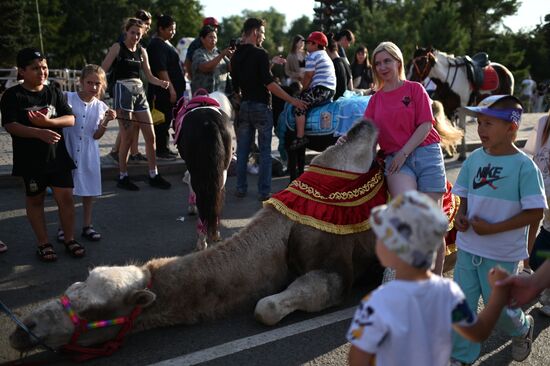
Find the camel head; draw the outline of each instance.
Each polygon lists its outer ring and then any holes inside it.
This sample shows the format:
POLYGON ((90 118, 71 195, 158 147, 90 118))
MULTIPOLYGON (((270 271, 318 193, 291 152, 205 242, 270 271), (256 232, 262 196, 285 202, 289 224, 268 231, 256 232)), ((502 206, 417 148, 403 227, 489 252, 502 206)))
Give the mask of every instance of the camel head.
MULTIPOLYGON (((90 272, 85 282, 77 282, 68 287, 65 293, 69 300, 72 308, 78 317, 89 322, 112 319, 129 315, 137 305, 144 307, 151 305, 157 296, 146 288, 150 278, 149 271, 133 265, 114 267, 97 267, 90 272)), ((57 349, 69 343, 75 329, 74 325, 62 304, 60 298, 45 303, 23 319, 24 324, 39 338, 42 343, 52 348, 57 349)), ((104 342, 114 338, 120 329, 120 326, 111 326, 84 331, 78 341, 78 345, 87 346, 104 342)), ((10 343, 13 348, 22 352, 30 351, 38 346, 38 342, 18 327, 10 336, 10 343)))
POLYGON ((373 162, 377 141, 378 131, 372 122, 364 119, 356 121, 347 133, 344 143, 334 145, 328 148, 321 154, 314 158, 311 163, 314 164, 332 168, 360 173, 368 172, 373 162))

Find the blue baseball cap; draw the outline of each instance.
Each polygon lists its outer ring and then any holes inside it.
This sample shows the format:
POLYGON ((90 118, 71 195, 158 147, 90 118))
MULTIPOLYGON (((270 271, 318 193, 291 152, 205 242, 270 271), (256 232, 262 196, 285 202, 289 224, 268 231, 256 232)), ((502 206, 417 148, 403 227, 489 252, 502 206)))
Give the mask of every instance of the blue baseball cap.
POLYGON ((482 114, 498 118, 506 121, 515 123, 518 125, 520 124, 523 107, 521 101, 513 95, 493 95, 483 99, 476 107, 468 106, 464 107, 464 108, 468 115, 478 116, 478 114, 482 114), (512 100, 521 106, 521 108, 516 108, 496 109, 492 108, 496 103, 507 99, 512 100))

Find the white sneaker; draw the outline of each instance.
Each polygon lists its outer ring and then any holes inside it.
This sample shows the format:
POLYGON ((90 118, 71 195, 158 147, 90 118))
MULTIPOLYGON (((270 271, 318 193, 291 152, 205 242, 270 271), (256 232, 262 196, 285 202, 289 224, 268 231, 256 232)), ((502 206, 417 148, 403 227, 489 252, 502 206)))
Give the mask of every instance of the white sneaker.
POLYGON ((526 315, 526 319, 530 325, 527 333, 523 336, 512 337, 512 358, 516 361, 520 362, 526 359, 530 355, 532 347, 534 328, 534 318, 530 315, 526 315))

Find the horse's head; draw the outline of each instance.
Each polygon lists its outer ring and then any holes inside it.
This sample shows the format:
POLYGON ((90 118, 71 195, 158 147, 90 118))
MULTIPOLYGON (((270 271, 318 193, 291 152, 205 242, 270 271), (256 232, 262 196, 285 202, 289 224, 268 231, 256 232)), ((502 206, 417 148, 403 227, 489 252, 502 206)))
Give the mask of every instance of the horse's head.
POLYGON ((413 81, 422 82, 429 75, 432 68, 435 64, 436 60, 434 53, 435 50, 431 47, 416 47, 409 69, 408 74, 408 79, 413 81))

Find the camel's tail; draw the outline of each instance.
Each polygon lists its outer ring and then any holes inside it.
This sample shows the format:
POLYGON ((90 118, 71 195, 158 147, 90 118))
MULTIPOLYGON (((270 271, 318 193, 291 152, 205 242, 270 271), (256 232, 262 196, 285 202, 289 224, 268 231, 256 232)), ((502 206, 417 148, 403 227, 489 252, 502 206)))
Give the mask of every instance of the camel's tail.
POLYGON ((178 142, 178 148, 184 159, 191 176, 191 184, 196 194, 196 202, 200 221, 204 224, 209 238, 215 238, 218 230, 218 222, 224 202, 224 172, 228 167, 231 157, 231 138, 227 115, 210 108, 202 108, 193 111, 186 116, 183 122, 181 137, 178 142))
POLYGON ((434 100, 432 104, 432 111, 436 122, 435 127, 441 138, 441 144, 442 148, 446 151, 448 155, 452 156, 456 151, 456 146, 461 139, 463 138, 464 134, 462 130, 453 126, 449 119, 446 117, 442 103, 436 100, 434 100))

